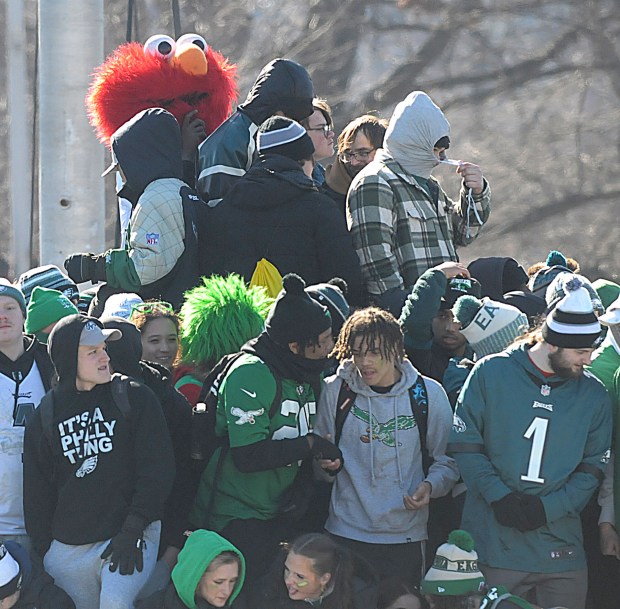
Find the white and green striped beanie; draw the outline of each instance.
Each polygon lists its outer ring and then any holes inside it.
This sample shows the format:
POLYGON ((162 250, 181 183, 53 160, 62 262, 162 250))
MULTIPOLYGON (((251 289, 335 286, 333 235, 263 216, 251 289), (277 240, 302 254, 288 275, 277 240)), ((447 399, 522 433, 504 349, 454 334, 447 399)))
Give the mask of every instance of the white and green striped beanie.
POLYGON ((451 532, 446 543, 438 548, 433 564, 422 581, 421 586, 421 592, 426 595, 453 596, 459 596, 481 591, 485 584, 484 577, 478 566, 478 556, 474 549, 474 540, 468 532, 461 530, 456 530, 451 532))
POLYGON ((465 337, 479 359, 487 355, 500 352, 507 348, 514 340, 528 329, 528 317, 514 306, 486 298, 480 300, 472 296, 463 296, 456 301, 452 309, 454 317, 461 325, 461 332, 465 337))

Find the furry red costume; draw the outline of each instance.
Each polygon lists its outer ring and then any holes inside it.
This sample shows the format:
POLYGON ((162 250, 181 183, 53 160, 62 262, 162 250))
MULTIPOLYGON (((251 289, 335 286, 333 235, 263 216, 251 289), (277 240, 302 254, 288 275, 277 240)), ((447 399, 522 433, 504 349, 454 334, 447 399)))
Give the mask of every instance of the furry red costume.
POLYGON ((110 137, 118 128, 142 110, 153 107, 161 107, 173 114, 181 126, 186 114, 194 109, 198 110, 197 117, 204 121, 207 136, 228 117, 237 98, 236 65, 232 64, 218 52, 209 48, 203 38, 195 34, 186 34, 176 41, 165 35, 153 35, 144 46, 134 42, 120 45, 94 73, 94 80, 85 99, 90 120, 97 133, 98 138, 109 147, 110 137))

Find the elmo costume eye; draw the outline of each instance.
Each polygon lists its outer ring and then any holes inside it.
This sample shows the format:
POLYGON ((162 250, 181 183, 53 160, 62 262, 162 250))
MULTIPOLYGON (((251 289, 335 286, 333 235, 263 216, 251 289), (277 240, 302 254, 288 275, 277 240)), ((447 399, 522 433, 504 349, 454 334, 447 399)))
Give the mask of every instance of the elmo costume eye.
POLYGON ((185 34, 178 39, 176 43, 178 50, 188 45, 192 44, 197 46, 204 52, 208 51, 208 46, 204 38, 199 35, 192 33, 188 34, 185 34))
POLYGON ((162 34, 158 34, 150 37, 146 42, 144 46, 144 52, 152 55, 158 57, 168 60, 174 56, 176 48, 176 43, 171 37, 162 34))

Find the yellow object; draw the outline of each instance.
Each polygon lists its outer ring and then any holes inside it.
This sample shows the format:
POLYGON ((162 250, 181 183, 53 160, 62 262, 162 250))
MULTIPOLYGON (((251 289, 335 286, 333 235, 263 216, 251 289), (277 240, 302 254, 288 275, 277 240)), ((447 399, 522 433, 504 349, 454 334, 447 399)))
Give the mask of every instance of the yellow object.
POLYGON ((203 76, 207 74, 208 70, 208 66, 207 59, 203 50, 193 44, 182 48, 175 56, 174 62, 186 72, 194 76, 203 76))
POLYGON ((250 287, 261 286, 265 288, 268 295, 272 298, 276 298, 282 289, 282 276, 276 267, 266 259, 264 258, 257 262, 256 266, 250 281, 250 287))

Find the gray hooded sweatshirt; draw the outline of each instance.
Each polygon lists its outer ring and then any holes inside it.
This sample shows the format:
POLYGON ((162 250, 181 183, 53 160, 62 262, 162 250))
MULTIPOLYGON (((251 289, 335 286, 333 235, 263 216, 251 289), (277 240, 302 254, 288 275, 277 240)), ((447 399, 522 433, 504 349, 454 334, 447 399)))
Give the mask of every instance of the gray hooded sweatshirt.
POLYGON ((428 179, 432 170, 439 162, 433 152, 435 143, 443 137, 450 135, 450 125, 440 108, 436 105, 426 93, 419 91, 414 91, 395 107, 384 140, 384 149, 410 174, 428 179))
POLYGON ((339 367, 335 375, 326 379, 326 385, 321 394, 315 431, 318 435, 335 437, 335 413, 339 390, 344 379, 358 396, 344 423, 339 445, 344 457, 344 467, 335 477, 326 529, 333 534, 367 543, 392 544, 421 541, 427 538, 428 507, 413 511, 407 511, 402 500, 405 494, 412 495, 424 479, 432 485, 432 497, 443 496, 453 487, 459 476, 455 461, 444 453, 452 424, 452 410, 442 385, 431 379, 424 377, 429 399, 427 441, 427 448, 434 461, 426 478, 423 474, 419 433, 412 412, 408 389, 416 383, 418 372, 407 359, 400 365, 401 379, 386 393, 375 393, 363 380, 352 360, 346 360, 339 367))

